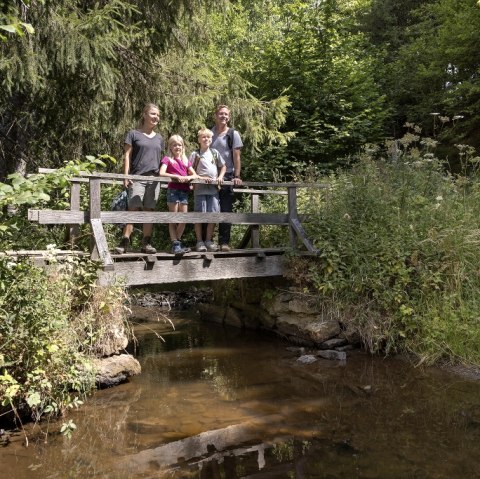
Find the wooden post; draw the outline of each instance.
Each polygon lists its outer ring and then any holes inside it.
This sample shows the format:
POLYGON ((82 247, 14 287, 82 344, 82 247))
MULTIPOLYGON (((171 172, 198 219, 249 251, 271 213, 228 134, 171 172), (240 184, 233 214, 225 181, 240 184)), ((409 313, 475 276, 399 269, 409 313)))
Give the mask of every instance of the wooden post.
MULTIPOLYGON (((100 179, 92 178, 89 181, 89 216, 90 224, 92 219, 99 219, 101 214, 101 188, 100 179)), ((91 238, 90 247, 91 255, 92 259, 98 259, 98 250, 96 245, 93 234, 91 238)))
POLYGON ((297 238, 296 233, 292 225, 293 219, 298 221, 297 202, 297 191, 295 186, 288 186, 288 211, 289 227, 290 245, 294 251, 297 247, 297 238))
POLYGON ((104 270, 113 270, 114 268, 113 261, 109 252, 101 218, 101 180, 98 178, 91 178, 89 181, 89 192, 90 222, 92 230, 91 247, 91 259, 95 260, 99 259, 103 261, 104 270))
POLYGON ((291 187, 288 187, 288 207, 289 229, 290 239, 291 245, 294 250, 297 248, 297 237, 300 238, 303 244, 307 249, 311 253, 317 254, 318 252, 311 242, 308 238, 306 233, 301 224, 298 216, 297 205, 297 191, 295 186, 291 187))
MULTIPOLYGON (((252 225, 251 236, 251 240, 252 248, 258 248, 260 247, 259 236, 259 225, 252 225)), ((254 213, 258 213, 259 211, 259 195, 257 194, 252 194, 251 197, 251 212, 254 213)))
MULTIPOLYGON (((72 181, 70 191, 70 211, 80 211, 80 190, 81 186, 79 182, 72 181)), ((79 235, 79 224, 70 224, 67 229, 68 240, 72 249, 74 248, 76 239, 79 235)))

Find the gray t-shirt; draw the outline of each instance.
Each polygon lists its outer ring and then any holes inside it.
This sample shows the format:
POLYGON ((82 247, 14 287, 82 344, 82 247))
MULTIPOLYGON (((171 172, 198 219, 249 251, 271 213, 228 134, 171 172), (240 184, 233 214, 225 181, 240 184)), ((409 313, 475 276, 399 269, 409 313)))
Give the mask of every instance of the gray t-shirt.
MULTIPOLYGON (((233 173, 234 169, 233 157, 232 152, 228 145, 228 138, 226 133, 219 136, 216 131, 215 126, 211 128, 213 135, 211 147, 217 150, 225 161, 227 167, 226 169, 226 173, 233 173)), ((233 130, 233 140, 232 149, 238 149, 243 147, 243 143, 241 139, 240 135, 237 130, 233 130)))
MULTIPOLYGON (((190 160, 195 169, 196 173, 200 176, 210 177, 215 180, 218 176, 218 171, 226 163, 217 150, 214 150, 209 148, 209 149, 202 153, 199 151, 194 151, 191 155, 190 160)), ((195 184, 194 195, 210 195, 218 193, 218 189, 216 184, 195 184)))
POLYGON ((132 146, 132 150, 130 162, 129 174, 140 175, 155 175, 159 172, 164 146, 163 137, 157 133, 151 139, 139 130, 131 130, 126 134, 125 143, 132 146))

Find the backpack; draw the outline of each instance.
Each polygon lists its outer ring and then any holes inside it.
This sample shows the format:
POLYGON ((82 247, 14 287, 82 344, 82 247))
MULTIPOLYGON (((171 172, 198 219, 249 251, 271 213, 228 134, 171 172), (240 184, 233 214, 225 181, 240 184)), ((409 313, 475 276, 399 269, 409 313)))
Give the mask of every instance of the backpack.
MULTIPOLYGON (((212 163, 216 165, 218 165, 219 156, 219 152, 215 149, 210 147, 210 151, 212 152, 212 163)), ((193 168, 196 172, 201 157, 200 154, 199 150, 195 150, 195 157, 193 165, 193 168)))

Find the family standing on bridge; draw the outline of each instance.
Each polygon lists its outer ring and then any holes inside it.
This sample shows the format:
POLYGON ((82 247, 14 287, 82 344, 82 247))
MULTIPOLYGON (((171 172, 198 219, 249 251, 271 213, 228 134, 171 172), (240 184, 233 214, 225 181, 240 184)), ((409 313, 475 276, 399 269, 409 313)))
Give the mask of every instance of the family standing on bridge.
MULTIPOLYGON (((183 137, 173 134, 167 142, 167 155, 162 158, 164 147, 163 137, 154 130, 158 126, 160 114, 159 109, 155 104, 147 104, 144 108, 138 127, 129 131, 126 135, 124 149, 124 175, 154 176, 158 175, 171 178, 167 188, 167 204, 170 212, 187 212, 191 180, 198 179, 207 182, 194 184, 194 212, 233 212, 233 186, 223 184, 225 180, 237 185, 242 184, 240 151, 243 145, 239 132, 228 126, 230 119, 230 111, 227 105, 219 105, 215 111, 215 124, 211 130, 205 128, 198 131, 199 147, 187 159, 183 137)), ((125 179, 124 185, 128 190, 128 211, 154 211, 159 196, 160 182, 132 180, 125 179)), ((218 246, 213 239, 215 223, 205 225, 195 224, 196 250, 200 252, 211 251, 230 251, 230 240, 231 224, 219 224, 218 246)), ((182 237, 186 224, 168 224, 173 254, 182 254, 190 250, 182 245, 182 237)), ((147 223, 143 225, 142 252, 155 255, 156 250, 151 243, 153 224, 147 223)), ((130 246, 130 237, 133 231, 133 224, 127 224, 123 229, 122 240, 115 250, 119 254, 126 253, 130 246)))

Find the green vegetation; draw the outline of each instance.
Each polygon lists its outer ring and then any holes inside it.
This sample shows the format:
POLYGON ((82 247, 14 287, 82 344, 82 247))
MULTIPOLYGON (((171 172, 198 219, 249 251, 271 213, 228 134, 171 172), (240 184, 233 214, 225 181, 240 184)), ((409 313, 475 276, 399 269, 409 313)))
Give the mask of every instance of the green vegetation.
POLYGON ((390 142, 384 150, 368 148, 348 170, 341 170, 329 176, 330 190, 309 190, 302 200, 304 209, 313 215, 314 221, 305 225, 321 253, 315 261, 296 258, 291 259, 290 278, 300 286, 319 295, 324 309, 341 321, 349 332, 359 334, 365 346, 372 352, 411 352, 422 361, 448 360, 480 364, 480 333, 478 312, 480 307, 479 243, 480 217, 480 179, 478 173, 480 157, 474 155, 474 148, 458 145, 463 167, 462 173, 454 176, 445 173, 443 166, 432 151, 436 143, 430 139, 420 140, 417 127, 409 126, 415 129, 397 142, 390 142))
MULTIPOLYGON (((234 1, 106 0, 12 1, 0 8, 0 230, 0 250, 43 249, 49 244, 63 245, 63 229, 33 225, 26 220, 26 209, 33 205, 58 207, 68 204, 68 176, 100 166, 119 170, 115 160, 103 166, 102 158, 120 157, 125 132, 134 125, 145 102, 157 102, 161 111, 160 132, 166 137, 179 132, 193 148, 198 128, 211 125, 214 105, 227 102, 232 109, 234 125, 244 138, 242 178, 246 180, 320 179, 331 184, 330 190, 304 193, 300 200, 305 211, 311 211, 316 220, 305 227, 322 253, 316 261, 291 258, 291 278, 320 295, 327 310, 343 320, 346 329, 359 334, 371 352, 410 351, 428 363, 443 358, 480 364, 478 323, 479 255, 478 251, 479 185, 475 149, 480 146, 479 70, 480 5, 470 0, 242 0, 234 1), (51 175, 34 175, 40 166, 62 169, 51 175), (420 140, 420 130, 434 139, 420 140), (381 149, 364 145, 384 143, 381 149)), ((37 418, 46 412, 59 412, 76 402, 70 391, 85 392, 93 385, 89 359, 94 353, 111 317, 122 317, 123 289, 99 292, 94 286, 94 265, 87 261, 58 263, 48 271, 0 257, 0 393, 3 406, 21 418, 25 412, 37 418)), ((271 197, 263 205, 264 210, 277 209, 283 198, 271 197)), ((274 227, 263 231, 273 243, 281 239, 274 227)), ((116 190, 105 186, 104 207, 116 190)), ((109 240, 116 241, 117 229, 109 228, 109 240)), ((75 426, 67 422, 64 431, 69 435, 75 426)), ((86 247, 87 235, 77 245, 86 247)))
MULTIPOLYGON (((36 267, 24 258, 0 255, 0 422, 20 422, 29 417, 37 421, 45 414, 59 415, 67 408, 81 404, 81 398, 95 386, 95 372, 91 362, 112 340, 112 331, 126 328, 126 295, 123 287, 98 288, 95 283, 98 265, 90 260, 71 257, 59 259, 52 244, 45 260, 49 268, 36 267)), ((50 201, 62 199, 69 177, 80 171, 89 171, 105 164, 99 159, 87 158, 86 162, 70 162, 62 169, 47 175, 36 175, 26 178, 17 174, 11 175, 9 184, 0 184, 0 209, 6 213, 7 205, 13 209, 0 226, 0 247, 3 251, 22 243, 21 237, 26 235, 25 205, 46 204, 50 201)), ((51 238, 51 232, 46 228, 36 228, 35 236, 23 241, 31 245, 35 238, 43 242, 51 238)), ((74 425, 67 423, 62 431, 70 435, 74 425)))

